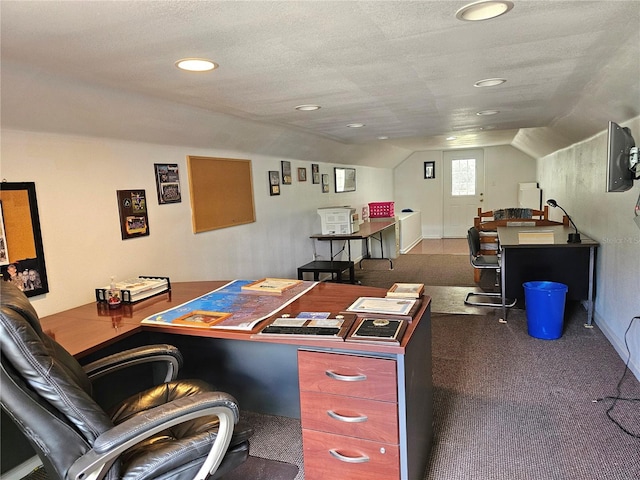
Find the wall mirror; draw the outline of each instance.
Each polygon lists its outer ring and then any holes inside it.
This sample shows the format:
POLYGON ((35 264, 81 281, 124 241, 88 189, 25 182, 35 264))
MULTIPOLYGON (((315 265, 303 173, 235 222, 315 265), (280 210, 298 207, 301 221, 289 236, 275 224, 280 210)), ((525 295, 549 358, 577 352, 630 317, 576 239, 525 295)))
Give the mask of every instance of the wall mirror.
POLYGON ((334 167, 335 185, 335 193, 347 192, 351 192, 356 191, 356 168, 334 167))
POLYGON ((14 283, 29 297, 43 294, 49 291, 48 286, 35 189, 35 182, 0 182, 0 271, 4 280, 14 283))

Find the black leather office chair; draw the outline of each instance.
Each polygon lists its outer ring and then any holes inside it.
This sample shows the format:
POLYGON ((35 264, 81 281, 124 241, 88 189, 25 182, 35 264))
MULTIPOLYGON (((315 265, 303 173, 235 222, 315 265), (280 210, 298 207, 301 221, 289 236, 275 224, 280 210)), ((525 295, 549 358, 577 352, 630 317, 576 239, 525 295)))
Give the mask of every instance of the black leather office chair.
POLYGON ((191 479, 218 478, 247 459, 251 428, 238 423, 239 409, 233 397, 225 393, 212 391, 204 382, 196 380, 175 381, 183 357, 177 349, 169 345, 152 345, 112 355, 83 367, 58 343, 43 332, 37 314, 24 294, 11 284, 0 280, 1 405, 29 440, 43 463, 49 479, 82 480, 106 478, 110 480, 191 479), (123 367, 148 362, 161 362, 167 365, 165 383, 128 398, 106 413, 92 397, 91 378, 101 377, 123 367))
MULTIPOLYGON (((467 234, 470 257, 470 262, 473 267, 480 270, 484 269, 493 270, 495 273, 495 286, 500 287, 500 255, 482 255, 481 250, 480 233, 476 227, 470 227, 467 234)), ((469 305, 478 306, 502 307, 501 293, 487 292, 469 292, 465 298, 464 303, 469 305), (473 300, 474 298, 483 299, 485 300, 473 300)), ((517 301, 510 299, 506 299, 506 307, 513 307, 517 301)))

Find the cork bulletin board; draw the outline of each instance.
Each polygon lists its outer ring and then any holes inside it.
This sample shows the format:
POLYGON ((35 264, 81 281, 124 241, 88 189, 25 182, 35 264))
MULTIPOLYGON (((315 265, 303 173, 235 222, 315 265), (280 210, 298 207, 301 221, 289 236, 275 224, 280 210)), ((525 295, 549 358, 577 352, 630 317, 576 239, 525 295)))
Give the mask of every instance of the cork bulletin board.
POLYGON ((187 156, 187 161, 191 203, 193 232, 197 233, 244 224, 255 222, 255 212, 253 192, 251 164, 251 160, 192 156, 187 156))

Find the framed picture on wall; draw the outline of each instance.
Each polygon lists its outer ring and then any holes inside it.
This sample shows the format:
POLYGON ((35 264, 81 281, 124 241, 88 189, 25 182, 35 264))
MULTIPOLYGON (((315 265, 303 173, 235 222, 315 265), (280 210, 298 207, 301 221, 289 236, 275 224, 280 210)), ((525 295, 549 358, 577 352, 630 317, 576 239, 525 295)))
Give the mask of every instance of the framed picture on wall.
POLYGON ((298 181, 303 182, 307 181, 307 172, 306 168, 302 167, 300 168, 298 168, 298 181))
POLYGON ((278 171, 268 171, 269 179, 269 191, 271 196, 280 195, 280 175, 278 171))
POLYGON ((35 182, 0 182, 0 203, 2 207, 2 238, 0 243, 4 251, 0 254, 3 258, 0 271, 4 280, 13 283, 29 297, 44 294, 49 292, 35 187, 35 182))
POLYGON ((288 185, 292 184, 291 162, 289 161, 281 161, 282 180, 282 184, 284 185, 288 185))
POLYGON ((156 184, 159 204, 179 203, 181 200, 178 164, 154 164, 156 184))
POLYGON ((427 179, 431 179, 435 178, 435 162, 433 161, 427 161, 429 162, 424 162, 424 178, 427 179))
POLYGON ((349 192, 356 191, 356 169, 352 168, 334 167, 335 187, 336 193, 349 192))
POLYGON ((322 180, 322 192, 324 193, 328 193, 329 191, 329 175, 327 174, 322 174, 321 178, 322 180))
POLYGON ((117 196, 120 219, 121 235, 123 240, 149 235, 149 230, 146 194, 143 188, 138 190, 117 190, 117 196))
POLYGON ((320 181, 319 164, 313 164, 311 165, 312 179, 312 183, 315 184, 320 184, 320 181))
POLYGON ((2 210, 2 202, 0 199, 0 265, 9 265, 9 257, 5 231, 4 224, 4 218, 2 210))

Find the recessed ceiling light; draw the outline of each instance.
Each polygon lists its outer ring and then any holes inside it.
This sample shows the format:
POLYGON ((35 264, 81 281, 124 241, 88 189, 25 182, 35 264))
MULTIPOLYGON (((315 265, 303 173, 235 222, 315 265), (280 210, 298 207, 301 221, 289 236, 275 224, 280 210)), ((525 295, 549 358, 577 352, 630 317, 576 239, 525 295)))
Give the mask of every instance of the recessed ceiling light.
POLYGON ((377 139, 381 140, 385 140, 389 139, 389 137, 384 135, 380 135, 382 136, 378 136, 377 139))
POLYGON ((348 128, 361 128, 365 126, 365 124, 361 123, 352 123, 347 125, 348 128))
POLYGON ((447 142, 448 141, 452 141, 458 138, 455 136, 448 136, 450 137, 446 137, 447 142))
POLYGON ((296 110, 303 111, 312 111, 319 110, 321 107, 319 105, 309 104, 302 104, 304 105, 299 105, 295 107, 296 110))
POLYGON ((499 111, 497 110, 483 110, 485 111, 480 111, 476 113, 476 115, 481 116, 486 116, 495 115, 499 113, 499 111))
POLYGON ((474 87, 490 87, 500 85, 506 82, 506 79, 500 78, 488 78, 490 79, 485 79, 478 81, 474 83, 474 87))
POLYGON ((514 5, 513 2, 506 0, 482 0, 467 5, 459 9, 456 13, 456 18, 465 21, 478 21, 490 19, 497 17, 506 13, 512 9, 514 5))
POLYGON ((198 58, 187 58, 179 60, 174 64, 180 69, 192 72, 203 72, 210 71, 218 67, 218 65, 210 60, 198 58))

